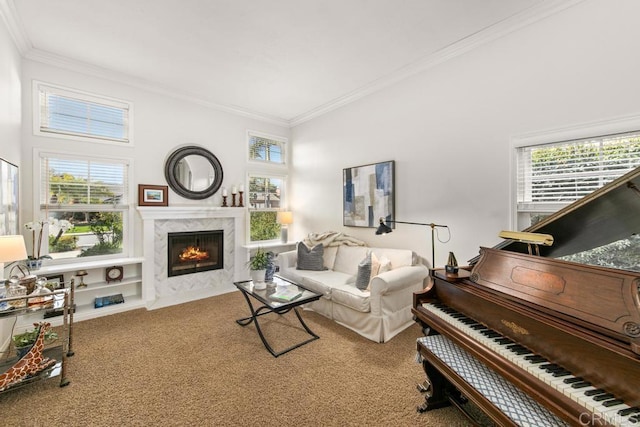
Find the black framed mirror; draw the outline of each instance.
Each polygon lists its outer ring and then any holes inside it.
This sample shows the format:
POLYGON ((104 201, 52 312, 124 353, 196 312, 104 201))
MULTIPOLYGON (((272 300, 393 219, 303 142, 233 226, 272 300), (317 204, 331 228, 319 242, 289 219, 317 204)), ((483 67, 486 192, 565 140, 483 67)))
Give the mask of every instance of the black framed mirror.
POLYGON ((223 178, 223 170, 221 164, 215 155, 205 148, 197 146, 185 146, 175 150, 167 159, 165 165, 165 176, 171 189, 181 196, 186 198, 195 200, 207 198, 215 194, 222 184, 223 178))

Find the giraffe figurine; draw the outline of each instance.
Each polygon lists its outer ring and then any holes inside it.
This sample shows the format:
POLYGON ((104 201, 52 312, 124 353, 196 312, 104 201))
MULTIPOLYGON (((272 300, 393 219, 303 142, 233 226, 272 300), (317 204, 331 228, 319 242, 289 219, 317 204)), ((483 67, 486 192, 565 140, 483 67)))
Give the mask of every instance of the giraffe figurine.
POLYGON ((38 336, 35 342, 27 354, 26 354, 5 372, 0 375, 0 392, 10 387, 17 384, 29 376, 32 376, 54 365, 57 360, 43 357, 44 343, 44 337, 46 332, 50 327, 50 323, 45 322, 38 323, 34 323, 34 327, 39 327, 38 336))

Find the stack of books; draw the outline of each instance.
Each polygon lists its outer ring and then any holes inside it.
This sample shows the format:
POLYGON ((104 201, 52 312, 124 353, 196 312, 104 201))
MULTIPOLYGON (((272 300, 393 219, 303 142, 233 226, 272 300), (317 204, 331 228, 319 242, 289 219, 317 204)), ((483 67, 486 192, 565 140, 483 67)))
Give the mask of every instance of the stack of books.
POLYGON ((303 292, 296 286, 286 286, 282 287, 278 287, 274 293, 269 295, 269 298, 275 301, 285 302, 289 302, 294 300, 300 297, 303 292))

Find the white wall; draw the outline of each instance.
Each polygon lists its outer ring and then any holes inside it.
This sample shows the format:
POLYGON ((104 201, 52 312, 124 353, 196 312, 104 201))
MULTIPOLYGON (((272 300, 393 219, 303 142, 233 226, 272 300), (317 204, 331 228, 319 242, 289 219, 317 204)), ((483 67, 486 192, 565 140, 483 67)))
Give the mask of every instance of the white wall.
POLYGON ((0 157, 20 166, 21 104, 21 61, 19 53, 10 36, 3 21, 0 16, 0 157))
MULTIPOLYGON (((35 148, 116 157, 128 157, 134 160, 133 182, 135 186, 134 204, 137 204, 137 184, 167 185, 164 175, 164 164, 167 156, 176 148, 183 145, 199 145, 207 148, 216 155, 222 164, 224 180, 222 185, 228 187, 245 182, 247 169, 246 133, 248 129, 289 137, 289 129, 259 121, 227 113, 186 100, 180 99, 110 80, 90 76, 26 59, 23 65, 23 112, 25 120, 22 130, 22 141, 23 171, 22 178, 23 200, 23 221, 34 216, 33 181, 33 153, 35 148), (33 79, 134 102, 134 147, 122 147, 109 144, 89 143, 34 135, 32 129, 32 83, 33 79)), ((182 198, 170 190, 169 205, 182 205, 205 204, 211 206, 221 206, 220 191, 210 199, 195 201, 182 198)), ((135 217, 135 255, 141 255, 141 223, 136 213, 135 217)), ((244 230, 239 230, 240 240, 244 244, 244 230)), ((188 78, 187 70, 184 78, 188 78)))
POLYGON ((342 168, 389 160, 396 160, 396 220, 441 223, 451 226, 452 238, 447 244, 436 242, 436 266, 445 264, 449 250, 453 251, 461 265, 477 254, 479 246, 493 246, 499 242, 498 231, 510 228, 510 139, 517 135, 639 113, 640 26, 635 22, 640 13, 640 2, 629 0, 616 1, 592 0, 586 1, 555 15, 344 107, 292 129, 293 151, 293 209, 296 214, 290 235, 298 239, 310 232, 337 230, 365 240, 372 246, 407 247, 431 259, 430 228, 400 224, 391 235, 375 236, 372 228, 342 227, 342 168))

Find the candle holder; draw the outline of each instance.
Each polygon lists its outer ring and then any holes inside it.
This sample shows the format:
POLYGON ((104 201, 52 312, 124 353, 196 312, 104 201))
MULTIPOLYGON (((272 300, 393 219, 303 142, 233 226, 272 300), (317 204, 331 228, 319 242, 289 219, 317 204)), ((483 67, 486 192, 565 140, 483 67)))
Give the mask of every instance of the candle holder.
POLYGON ((243 202, 243 191, 239 191, 239 202, 238 207, 244 207, 243 202))
POLYGON ((232 202, 231 207, 236 207, 236 193, 232 193, 232 202))
POLYGON ((228 207, 227 200, 227 196, 222 196, 223 200, 222 207, 228 207))

